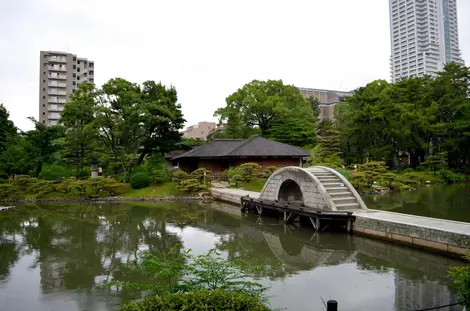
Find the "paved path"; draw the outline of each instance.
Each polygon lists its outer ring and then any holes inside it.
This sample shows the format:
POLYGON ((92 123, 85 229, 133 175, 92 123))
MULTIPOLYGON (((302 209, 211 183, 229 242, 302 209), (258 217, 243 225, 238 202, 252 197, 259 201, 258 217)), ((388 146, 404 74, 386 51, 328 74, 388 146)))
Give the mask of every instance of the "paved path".
MULTIPOLYGON (((470 235, 470 223, 425 217, 391 212, 370 209, 366 211, 358 210, 354 211, 354 215, 378 220, 400 223, 405 224, 439 230, 460 233, 470 235)), ((218 189, 234 197, 240 198, 247 195, 253 198, 259 198, 260 194, 261 193, 239 189, 218 189)))
POLYGON ((366 211, 358 211, 354 212, 354 215, 379 220, 398 223, 422 227, 422 228, 426 228, 444 231, 457 233, 470 235, 470 223, 447 220, 434 218, 411 215, 370 209, 366 211))
MULTIPOLYGON (((369 209, 370 210, 355 210, 353 213, 356 217, 353 230, 358 233, 404 243, 441 251, 458 255, 463 255, 470 250, 470 223, 440 219, 369 209)), ((248 195, 254 198, 259 198, 261 193, 237 189, 211 189, 212 194, 215 199, 233 203, 240 204, 240 197, 248 195)))

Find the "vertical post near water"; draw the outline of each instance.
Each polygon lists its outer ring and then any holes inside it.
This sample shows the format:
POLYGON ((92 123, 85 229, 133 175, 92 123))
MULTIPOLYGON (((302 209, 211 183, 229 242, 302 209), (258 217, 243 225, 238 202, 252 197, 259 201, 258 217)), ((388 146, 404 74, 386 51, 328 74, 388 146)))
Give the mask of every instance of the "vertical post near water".
POLYGON ((337 301, 333 300, 329 300, 328 302, 327 300, 327 311, 338 311, 338 305, 337 301))

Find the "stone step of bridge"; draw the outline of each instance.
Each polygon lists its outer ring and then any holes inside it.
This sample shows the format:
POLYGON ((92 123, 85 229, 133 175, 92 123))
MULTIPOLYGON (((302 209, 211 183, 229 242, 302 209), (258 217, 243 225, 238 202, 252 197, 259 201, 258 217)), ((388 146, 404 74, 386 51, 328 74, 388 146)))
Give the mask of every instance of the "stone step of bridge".
POLYGON ((336 206, 343 204, 353 203, 357 203, 357 199, 353 196, 349 195, 350 196, 338 197, 332 197, 332 199, 336 206))
MULTIPOLYGON (((326 189, 330 188, 339 187, 345 187, 344 183, 340 182, 339 182, 333 181, 335 182, 322 182, 322 184, 326 189)), ((347 189, 346 187, 345 189, 347 189)))
POLYGON ((339 189, 341 190, 337 192, 334 192, 328 191, 332 189, 333 188, 328 189, 327 192, 332 198, 338 197, 351 196, 351 192, 349 191, 343 191, 345 190, 343 187, 339 189))
POLYGON ((332 185, 334 186, 326 185, 325 188, 328 194, 330 194, 338 192, 342 192, 349 191, 349 189, 343 185, 344 186, 338 186, 332 185))
POLYGON ((324 182, 328 182, 332 181, 341 182, 341 181, 338 177, 334 176, 330 176, 326 177, 317 177, 322 183, 324 182))
POLYGON ((335 176, 334 174, 330 172, 323 171, 321 172, 312 172, 314 175, 318 177, 319 176, 335 176))
POLYGON ((360 207, 359 203, 345 203, 341 204, 335 204, 337 210, 344 210, 355 209, 359 209, 360 207))

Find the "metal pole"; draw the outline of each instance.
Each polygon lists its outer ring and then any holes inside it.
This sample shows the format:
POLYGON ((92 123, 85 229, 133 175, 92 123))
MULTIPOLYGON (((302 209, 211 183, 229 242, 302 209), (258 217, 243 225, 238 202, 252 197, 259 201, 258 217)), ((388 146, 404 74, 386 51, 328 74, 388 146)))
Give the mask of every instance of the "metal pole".
POLYGON ((338 309, 338 305, 337 301, 333 300, 329 300, 328 302, 327 300, 327 311, 337 311, 338 309))

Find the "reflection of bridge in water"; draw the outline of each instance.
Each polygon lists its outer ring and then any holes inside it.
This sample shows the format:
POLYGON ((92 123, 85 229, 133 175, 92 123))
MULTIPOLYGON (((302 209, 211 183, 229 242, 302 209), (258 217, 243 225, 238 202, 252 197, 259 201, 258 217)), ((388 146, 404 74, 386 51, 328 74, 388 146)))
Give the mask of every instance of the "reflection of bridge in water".
MULTIPOLYGON (((213 202, 212 207, 217 210, 215 218, 219 220, 230 217, 231 221, 223 221, 224 227, 219 230, 213 227, 207 229, 225 234, 231 232, 236 235, 245 235, 259 243, 266 243, 275 258, 285 265, 296 270, 308 270, 320 266, 325 266, 356 262, 360 265, 364 264, 364 269, 375 269, 392 268, 402 271, 411 277, 421 279, 423 273, 446 284, 452 283, 448 277, 448 266, 461 264, 461 260, 444 257, 417 249, 360 236, 329 233, 319 233, 291 224, 285 224, 282 219, 268 218, 261 218, 253 214, 242 214, 238 209, 213 202), (228 231, 227 226, 230 222, 231 226, 228 231)), ((217 227, 217 222, 212 225, 217 227)))

